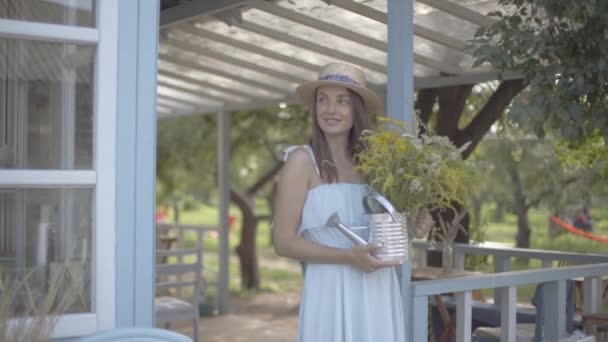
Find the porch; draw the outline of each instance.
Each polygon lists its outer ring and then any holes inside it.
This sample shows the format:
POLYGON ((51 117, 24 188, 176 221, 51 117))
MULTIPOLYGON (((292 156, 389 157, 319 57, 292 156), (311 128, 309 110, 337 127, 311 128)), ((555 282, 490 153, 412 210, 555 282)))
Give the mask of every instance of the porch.
MULTIPOLYGON (((409 299, 411 341, 427 341, 431 330, 434 337, 430 340, 438 340, 442 335, 460 341, 475 341, 472 337, 476 326, 480 326, 501 327, 501 341, 515 341, 517 318, 518 313, 525 316, 525 322, 537 324, 542 321, 539 330, 547 341, 559 341, 567 337, 568 308, 573 309, 575 324, 580 325, 582 315, 602 312, 605 301, 603 297, 605 288, 602 277, 608 274, 608 256, 600 254, 589 254, 508 247, 499 243, 487 242, 479 245, 454 244, 455 273, 481 273, 470 276, 411 282, 409 299), (518 296, 518 287, 528 286, 535 287, 543 283, 542 302, 546 304, 536 309, 530 302, 531 293, 518 296), (447 308, 453 322, 447 322, 438 310, 438 300, 442 301, 439 306, 447 308), (571 291, 575 298, 568 304, 568 279, 578 282, 571 291), (474 300, 473 293, 484 291, 485 301, 474 300), (523 264, 529 264, 531 269, 514 271, 516 264, 521 268, 523 264), (476 264, 467 261, 467 257, 483 260, 476 264), (446 334, 445 327, 453 323, 453 331, 446 334), (434 315, 427 315, 433 309, 434 315)), ((243 298, 232 296, 230 312, 224 315, 200 317, 201 341, 237 341, 241 340, 294 341, 297 335, 297 319, 300 297, 297 291, 283 293, 262 292, 243 298), (238 331, 232 328, 239 325, 238 331)), ((184 248, 186 244, 196 241, 197 246, 204 246, 211 232, 217 231, 215 227, 192 225, 160 224, 158 236, 166 236, 168 229, 175 238, 174 248, 184 248)), ((412 242, 411 257, 411 275, 419 274, 419 270, 427 267, 426 256, 428 250, 441 250, 441 243, 431 245, 425 240, 416 240, 412 242)), ((217 259, 207 251, 203 270, 213 270, 217 259)), ((217 275, 208 274, 209 286, 206 291, 220 293, 216 279, 217 275)), ((187 335, 192 333, 192 324, 175 324, 172 329, 187 335)), ((298 268, 294 266, 292 272, 299 272, 298 268)))

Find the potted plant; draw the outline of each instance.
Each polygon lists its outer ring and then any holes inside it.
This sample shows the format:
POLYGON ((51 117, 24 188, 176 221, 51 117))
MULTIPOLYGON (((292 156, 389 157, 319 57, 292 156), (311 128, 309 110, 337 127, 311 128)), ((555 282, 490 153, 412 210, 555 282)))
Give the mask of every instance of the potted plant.
POLYGON ((215 291, 214 291, 206 285, 208 284, 207 279, 203 276, 201 280, 203 285, 201 289, 200 299, 198 307, 199 311, 199 315, 202 317, 209 317, 215 315, 216 311, 216 304, 217 300, 215 291))

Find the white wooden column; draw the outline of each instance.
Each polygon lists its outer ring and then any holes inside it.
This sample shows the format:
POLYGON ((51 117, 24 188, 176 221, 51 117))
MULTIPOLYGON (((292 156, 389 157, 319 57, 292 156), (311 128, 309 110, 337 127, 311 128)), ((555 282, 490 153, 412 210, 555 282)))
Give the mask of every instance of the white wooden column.
MULTIPOLYGON (((413 70, 413 0, 388 0, 387 36, 388 44, 387 59, 388 69, 387 92, 387 117, 407 123, 410 131, 414 132, 413 98, 414 94, 413 83, 414 79, 413 70)), ((411 263, 409 259, 401 265, 399 275, 404 315, 404 329, 407 341, 413 341, 416 336, 411 319, 413 308, 410 303, 411 263)))
POLYGON ((501 310, 501 341, 506 342, 515 342, 516 340, 516 287, 504 287, 499 289, 500 293, 501 303, 500 302, 501 310))
POLYGON ((456 311, 456 342, 470 342, 472 333, 471 331, 472 309, 472 291, 467 291, 465 292, 459 292, 455 293, 456 303, 457 306, 456 311))
POLYGON ((220 202, 219 211, 220 236, 219 255, 219 280, 218 303, 218 309, 220 314, 224 314, 228 312, 229 308, 229 255, 230 251, 229 246, 229 222, 228 217, 229 213, 230 193, 230 176, 229 172, 230 148, 230 112, 220 111, 217 116, 218 128, 218 193, 220 202))
MULTIPOLYGON (((428 339, 428 297, 423 296, 421 297, 414 297, 412 300, 412 323, 410 326, 412 330, 411 336, 413 341, 427 341, 428 339)), ((406 334, 408 333, 406 330, 406 334)))
POLYGON ((413 65, 413 0, 388 0, 388 22, 387 26, 388 50, 387 62, 388 66, 387 95, 387 116, 392 119, 405 122, 410 130, 414 131, 414 127, 415 118, 413 114, 414 82, 413 65))
MULTIPOLYGON (((494 269, 495 273, 509 272, 511 268, 511 262, 509 256, 499 255, 494 255, 493 260, 494 258, 494 269)), ((494 288, 494 303, 500 306, 501 300, 501 293, 499 289, 494 288)))
POLYGON ((543 331, 544 340, 549 341, 557 341, 566 336, 566 328, 565 324, 566 314, 566 280, 559 280, 550 282, 544 284, 543 291, 543 331))

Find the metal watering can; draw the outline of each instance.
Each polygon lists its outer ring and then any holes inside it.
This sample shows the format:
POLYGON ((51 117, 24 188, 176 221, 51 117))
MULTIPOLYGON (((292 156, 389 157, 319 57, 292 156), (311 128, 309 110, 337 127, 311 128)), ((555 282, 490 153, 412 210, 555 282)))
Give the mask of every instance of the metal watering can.
POLYGON ((376 192, 371 192, 363 198, 363 204, 368 216, 368 225, 364 227, 349 227, 341 222, 337 212, 331 215, 326 223, 327 227, 335 227, 348 238, 357 245, 379 244, 383 247, 374 252, 374 256, 382 260, 396 260, 406 261, 408 257, 408 237, 405 228, 405 217, 396 211, 393 205, 384 197, 376 192), (369 230, 368 241, 367 241, 352 231, 356 228, 364 228, 369 230))

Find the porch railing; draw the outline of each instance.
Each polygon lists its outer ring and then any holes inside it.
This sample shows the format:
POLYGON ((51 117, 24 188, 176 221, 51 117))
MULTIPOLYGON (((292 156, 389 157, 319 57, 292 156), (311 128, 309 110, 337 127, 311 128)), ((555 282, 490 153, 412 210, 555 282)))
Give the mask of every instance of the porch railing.
MULTIPOLYGON (((456 305, 456 336, 458 342, 471 341, 472 301, 472 291, 483 289, 495 289, 496 304, 500 306, 501 320, 501 341, 515 341, 516 327, 516 286, 544 283, 543 294, 543 335, 546 341, 557 341, 565 337, 566 291, 566 279, 583 278, 583 289, 585 294, 583 306, 583 313, 596 313, 601 309, 602 287, 602 276, 608 275, 608 256, 596 254, 583 254, 512 248, 481 247, 473 245, 455 244, 454 249, 457 260, 457 267, 464 268, 464 259, 466 255, 494 255, 494 269, 498 273, 437 280, 411 282, 411 328, 410 341, 427 341, 428 297, 447 293, 454 293, 456 305), (554 260, 586 264, 579 266, 534 269, 509 273, 512 257, 539 259, 544 267, 551 267, 554 260)), ((413 245, 419 255, 429 246, 423 241, 415 241, 413 245)))

